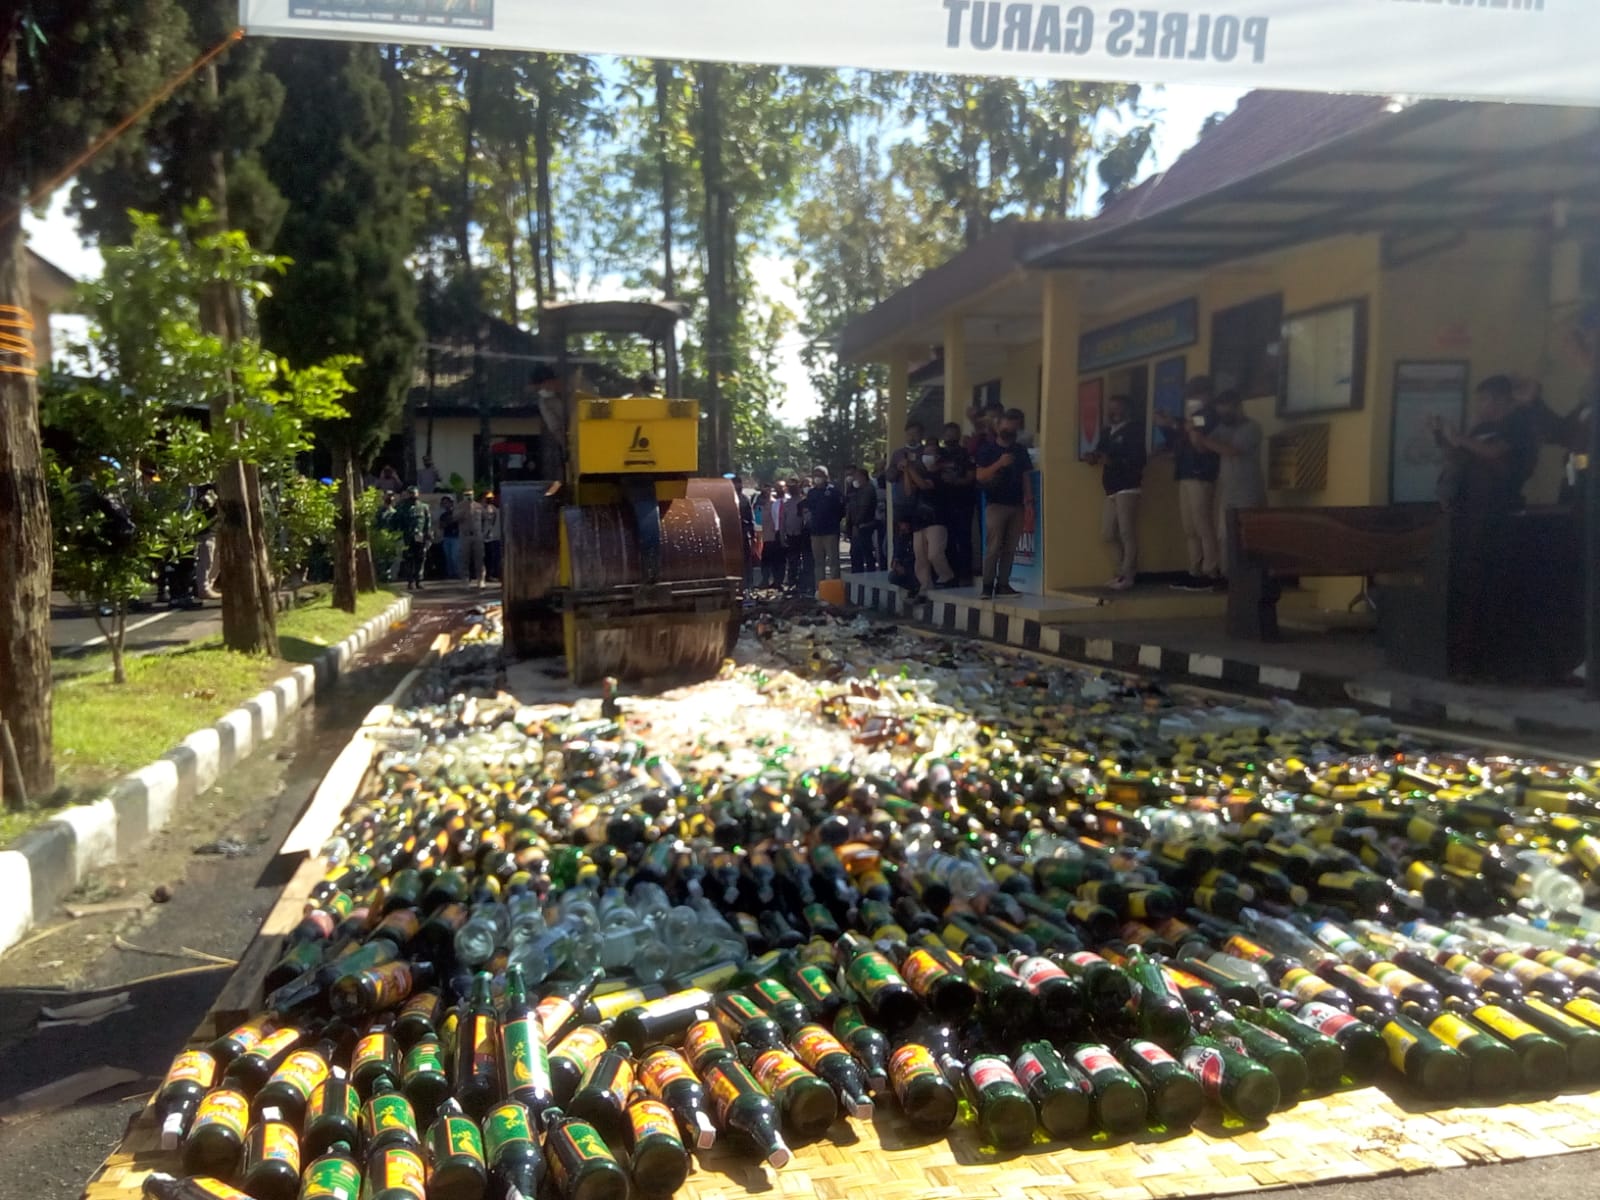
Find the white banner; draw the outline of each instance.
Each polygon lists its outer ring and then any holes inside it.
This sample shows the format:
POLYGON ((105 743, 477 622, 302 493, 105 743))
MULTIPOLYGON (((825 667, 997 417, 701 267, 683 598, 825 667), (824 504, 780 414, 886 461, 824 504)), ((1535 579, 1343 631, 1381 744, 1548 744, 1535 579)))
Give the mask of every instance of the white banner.
POLYGON ((1171 0, 1143 5, 1108 2, 1033 3, 1026 0, 241 0, 241 22, 250 34, 436 43, 491 48, 615 54, 650 57, 1096 80, 1184 83, 1600 106, 1600 0, 1171 0))

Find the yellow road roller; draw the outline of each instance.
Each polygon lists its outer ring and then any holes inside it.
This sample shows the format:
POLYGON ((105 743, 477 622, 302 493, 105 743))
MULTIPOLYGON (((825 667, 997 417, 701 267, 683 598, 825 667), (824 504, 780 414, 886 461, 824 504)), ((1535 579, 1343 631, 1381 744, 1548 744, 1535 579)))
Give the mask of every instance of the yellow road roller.
POLYGON ((544 398, 546 468, 560 464, 560 478, 501 485, 504 623, 507 646, 521 658, 564 654, 572 682, 586 685, 610 676, 627 680, 714 675, 736 639, 744 554, 738 502, 730 480, 697 477, 701 408, 696 400, 672 398, 678 377, 673 331, 682 308, 643 301, 551 305, 541 317, 540 338, 558 355, 557 381, 572 380, 571 339, 588 333, 635 334, 650 338, 658 357, 664 351, 668 397, 641 394, 604 397, 570 386, 544 398))

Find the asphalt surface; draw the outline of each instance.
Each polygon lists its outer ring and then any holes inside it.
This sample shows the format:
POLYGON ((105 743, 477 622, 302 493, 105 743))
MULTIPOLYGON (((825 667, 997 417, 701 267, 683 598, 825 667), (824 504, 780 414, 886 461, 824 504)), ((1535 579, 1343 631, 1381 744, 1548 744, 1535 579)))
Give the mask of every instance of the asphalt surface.
MULTIPOLYGON (((191 949, 232 958, 242 953, 297 864, 271 853, 294 823, 327 766, 370 706, 380 700, 433 637, 469 605, 496 599, 497 593, 452 587, 426 589, 417 599, 416 615, 403 634, 370 651, 326 702, 302 713, 273 751, 260 754, 212 793, 212 820, 182 821, 154 840, 152 852, 85 898, 142 894, 161 881, 173 887, 172 901, 133 914, 59 922, 47 936, 0 959, 0 1103, 38 1086, 99 1065, 128 1067, 141 1077, 68 1107, 0 1124, 0 1200, 74 1200, 121 1135, 226 980, 230 968, 199 963, 187 954, 191 949), (38 1006, 128 990, 134 1008, 87 1026, 37 1030, 38 1006), (231 859, 191 854, 192 845, 221 831, 250 847, 247 855, 231 859), (115 936, 140 950, 114 949, 115 936)), ((1497 1200, 1510 1195, 1589 1196, 1600 1154, 1589 1152, 1503 1165, 1276 1190, 1313 1193, 1321 1200, 1497 1200)))
POLYGON ((299 714, 271 748, 259 752, 155 837, 135 862, 116 865, 92 879, 68 904, 137 902, 159 883, 171 888, 171 901, 133 911, 71 919, 61 913, 0 960, 0 1104, 42 1085, 102 1065, 131 1069, 141 1078, 55 1111, 19 1116, 0 1124, 0 1200, 71 1200, 121 1139, 126 1126, 210 1006, 232 968, 198 961, 192 951, 233 959, 242 954, 299 861, 274 854, 314 791, 322 775, 372 705, 379 703, 454 617, 451 604, 426 605, 399 634, 368 650, 332 693, 299 714), (57 1005, 128 990, 133 1008, 86 1025, 37 1029, 40 1005, 57 1005), (240 842, 246 852, 233 858, 193 852, 222 836, 240 842))

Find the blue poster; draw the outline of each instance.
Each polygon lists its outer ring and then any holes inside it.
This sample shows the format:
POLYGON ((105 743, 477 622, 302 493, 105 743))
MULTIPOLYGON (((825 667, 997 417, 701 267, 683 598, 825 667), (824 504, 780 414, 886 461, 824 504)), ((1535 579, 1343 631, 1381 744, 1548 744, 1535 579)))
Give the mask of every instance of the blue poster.
MULTIPOLYGON (((1029 472, 1024 490, 1023 529, 1016 548, 1009 582, 1018 592, 1039 596, 1043 592, 1042 549, 1042 472, 1036 469, 1029 472)), ((985 519, 988 497, 980 492, 979 519, 979 545, 977 556, 981 560, 983 549, 987 544, 987 527, 985 519)))
POLYGON ((1173 444, 1173 432, 1159 427, 1156 418, 1165 415, 1175 421, 1182 421, 1186 378, 1186 360, 1183 355, 1159 361, 1154 368, 1152 391, 1152 412, 1149 424, 1152 453, 1170 450, 1173 444))

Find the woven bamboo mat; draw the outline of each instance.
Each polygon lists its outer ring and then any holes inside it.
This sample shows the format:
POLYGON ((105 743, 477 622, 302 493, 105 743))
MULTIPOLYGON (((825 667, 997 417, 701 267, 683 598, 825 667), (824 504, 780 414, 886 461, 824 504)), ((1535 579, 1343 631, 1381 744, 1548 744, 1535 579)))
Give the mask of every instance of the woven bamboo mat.
MULTIPOLYGON (((929 1140, 916 1135, 891 1106, 884 1106, 873 1124, 842 1120, 825 1140, 797 1148, 793 1162, 781 1171, 770 1170, 732 1146, 720 1146, 702 1156, 678 1200, 747 1200, 751 1197, 839 1200, 1050 1200, 1079 1196, 1107 1200, 1159 1200, 1236 1194, 1285 1186, 1415 1173, 1549 1156, 1600 1147, 1600 1094, 1568 1096, 1513 1105, 1422 1110, 1372 1087, 1304 1101, 1257 1129, 1227 1129, 1207 1119, 1191 1133, 1111 1142, 1042 1143, 1002 1156, 984 1148, 971 1128, 959 1124, 948 1136, 929 1140)), ((152 1109, 146 1108, 132 1121, 126 1138, 85 1189, 86 1200, 133 1200, 150 1171, 177 1171, 176 1154, 161 1152, 152 1109)))

